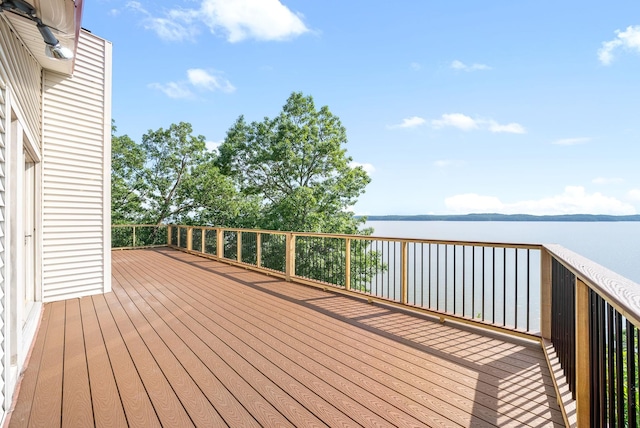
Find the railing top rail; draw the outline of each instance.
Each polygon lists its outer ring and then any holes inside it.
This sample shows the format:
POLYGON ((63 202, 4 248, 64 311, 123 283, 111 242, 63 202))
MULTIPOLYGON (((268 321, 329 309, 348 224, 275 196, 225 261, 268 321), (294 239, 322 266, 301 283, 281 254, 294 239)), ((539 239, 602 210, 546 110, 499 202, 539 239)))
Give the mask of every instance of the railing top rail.
POLYGON ((278 234, 282 235, 291 234, 297 237, 315 237, 348 239, 372 240, 398 242, 419 243, 472 246, 485 247, 508 248, 531 249, 540 250, 544 244, 518 243, 490 242, 476 241, 449 240, 397 237, 389 237, 373 235, 338 234, 315 232, 296 232, 260 229, 251 229, 233 228, 209 226, 189 226, 172 224, 168 226, 185 227, 192 227, 196 229, 205 229, 209 230, 218 229, 225 231, 234 231, 254 233, 259 233, 278 234))
POLYGON ((606 300, 619 312, 626 318, 640 328, 640 285, 627 278, 557 244, 545 244, 544 248, 562 263, 582 281, 606 300))
POLYGON ((110 226, 115 227, 162 227, 166 227, 169 225, 165 224, 113 224, 110 226))

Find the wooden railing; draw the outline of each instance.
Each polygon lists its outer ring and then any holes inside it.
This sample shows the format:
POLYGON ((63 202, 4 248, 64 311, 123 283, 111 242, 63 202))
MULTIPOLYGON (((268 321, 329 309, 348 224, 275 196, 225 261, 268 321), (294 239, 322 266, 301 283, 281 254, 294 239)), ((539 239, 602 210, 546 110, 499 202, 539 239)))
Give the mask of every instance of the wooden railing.
POLYGON ((297 282, 433 315, 442 321, 452 320, 539 341, 545 350, 568 426, 635 426, 640 420, 638 358, 640 347, 640 286, 558 245, 518 244, 391 238, 356 235, 323 234, 169 225, 160 229, 156 226, 135 225, 131 226, 113 226, 123 247, 165 245, 297 282))

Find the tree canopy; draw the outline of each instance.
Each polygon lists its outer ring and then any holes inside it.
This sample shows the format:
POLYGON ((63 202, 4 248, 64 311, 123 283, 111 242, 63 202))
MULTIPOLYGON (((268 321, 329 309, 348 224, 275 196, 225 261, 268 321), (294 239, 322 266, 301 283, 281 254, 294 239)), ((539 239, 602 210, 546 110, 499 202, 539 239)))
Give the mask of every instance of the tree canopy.
POLYGON ((365 220, 355 219, 350 209, 364 191, 370 180, 366 172, 360 167, 353 167, 345 148, 347 142, 346 131, 338 117, 332 114, 327 106, 316 109, 313 97, 294 92, 288 99, 280 114, 272 119, 265 117, 263 121, 247 124, 243 116, 239 117, 228 132, 216 163, 222 172, 233 178, 243 195, 258 197, 262 206, 260 227, 268 229, 342 233, 358 233, 358 226, 365 220))
POLYGON ((136 222, 156 224, 166 223, 201 224, 251 227, 255 225, 257 205, 238 193, 232 181, 218 170, 215 164, 215 155, 207 149, 204 136, 194 136, 190 124, 181 122, 166 129, 150 130, 142 137, 142 144, 137 144, 126 136, 112 136, 112 217, 115 222, 136 222))
POLYGON ((352 159, 346 152, 347 136, 339 118, 331 113, 327 106, 316 108, 312 97, 293 92, 277 117, 248 124, 241 115, 229 130, 217 153, 207 150, 205 136, 194 134, 191 124, 183 122, 147 132, 139 145, 126 135, 116 136, 116 127, 112 128, 112 216, 114 223, 174 223, 281 230, 342 233, 361 233, 359 227, 366 220, 354 217, 351 209, 371 179, 362 168, 351 166, 352 159))

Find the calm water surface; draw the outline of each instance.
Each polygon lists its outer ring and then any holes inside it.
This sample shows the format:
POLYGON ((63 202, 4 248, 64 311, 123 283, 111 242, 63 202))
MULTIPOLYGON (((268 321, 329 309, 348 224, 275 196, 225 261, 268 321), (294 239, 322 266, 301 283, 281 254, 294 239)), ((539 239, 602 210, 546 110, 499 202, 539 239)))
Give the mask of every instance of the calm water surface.
POLYGON ((640 222, 463 222, 451 221, 447 222, 423 221, 368 221, 365 226, 374 228, 374 235, 381 237, 404 237, 447 240, 482 241, 501 243, 520 243, 535 244, 552 243, 559 244, 640 284, 640 222))

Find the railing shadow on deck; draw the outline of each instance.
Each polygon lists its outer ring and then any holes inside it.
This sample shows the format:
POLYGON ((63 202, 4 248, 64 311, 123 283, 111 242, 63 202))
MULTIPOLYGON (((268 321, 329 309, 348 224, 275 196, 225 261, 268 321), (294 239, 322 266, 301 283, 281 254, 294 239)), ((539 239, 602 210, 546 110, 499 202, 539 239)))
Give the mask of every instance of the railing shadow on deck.
POLYGON ((494 338, 512 344, 518 351, 509 350, 504 357, 487 356, 488 362, 475 362, 470 358, 457 355, 445 346, 441 349, 428 343, 423 343, 402 332, 410 323, 414 323, 417 317, 425 321, 422 325, 429 338, 433 339, 433 329, 437 330, 443 328, 438 318, 414 312, 403 312, 401 308, 376 305, 372 307, 375 312, 360 316, 353 316, 353 296, 345 296, 331 293, 325 296, 308 299, 299 299, 280 292, 270 286, 274 283, 283 283, 282 279, 264 280, 247 279, 245 270, 230 271, 220 269, 219 264, 211 265, 212 261, 204 262, 188 260, 176 255, 173 250, 153 249, 168 257, 230 280, 242 285, 295 305, 303 307, 335 320, 345 323, 442 360, 477 374, 476 395, 473 400, 474 406, 470 414, 483 416, 481 422, 500 426, 504 419, 518 419, 517 413, 522 409, 532 412, 538 411, 540 415, 551 412, 560 413, 553 386, 549 384, 544 387, 547 391, 546 402, 527 403, 525 395, 529 392, 526 384, 517 385, 518 380, 511 384, 510 378, 521 380, 521 373, 543 373, 549 369, 542 361, 532 362, 529 366, 522 365, 514 369, 513 360, 526 361, 532 359, 527 349, 535 346, 535 342, 494 332, 483 331, 479 336, 477 328, 461 324, 446 328, 447 333, 440 342, 444 345, 451 340, 450 333, 455 332, 468 335, 467 341, 486 341, 489 349, 494 338), (389 322, 383 318, 393 314, 404 318, 405 325, 389 327, 389 322), (506 390, 513 386, 509 392, 509 399, 498 400, 500 389, 506 390), (511 406, 510 402, 521 402, 520 407, 511 406), (342 306, 346 299, 348 303, 342 306))
MULTIPOLYGON (((515 244, 387 238, 353 235, 342 235, 168 225, 156 226, 134 225, 129 228, 118 226, 120 235, 132 231, 131 247, 157 245, 157 241, 140 240, 140 235, 157 237, 166 230, 165 245, 227 263, 262 272, 289 281, 293 281, 437 317, 442 322, 449 320, 540 342, 547 356, 547 363, 554 376, 554 386, 560 398, 565 423, 570 426, 636 425, 640 418, 640 377, 638 373, 640 346, 640 286, 559 245, 515 244), (135 233, 146 227, 154 229, 153 233, 135 233)), ((364 319, 347 321, 385 336, 390 333, 365 323, 364 319)), ((249 285, 269 293, 269 288, 254 284, 249 285)), ((391 340, 406 340, 399 336, 391 334, 391 340)), ((437 352, 428 346, 423 352, 437 352)), ((335 313, 327 313, 337 319, 341 318, 335 313)))

